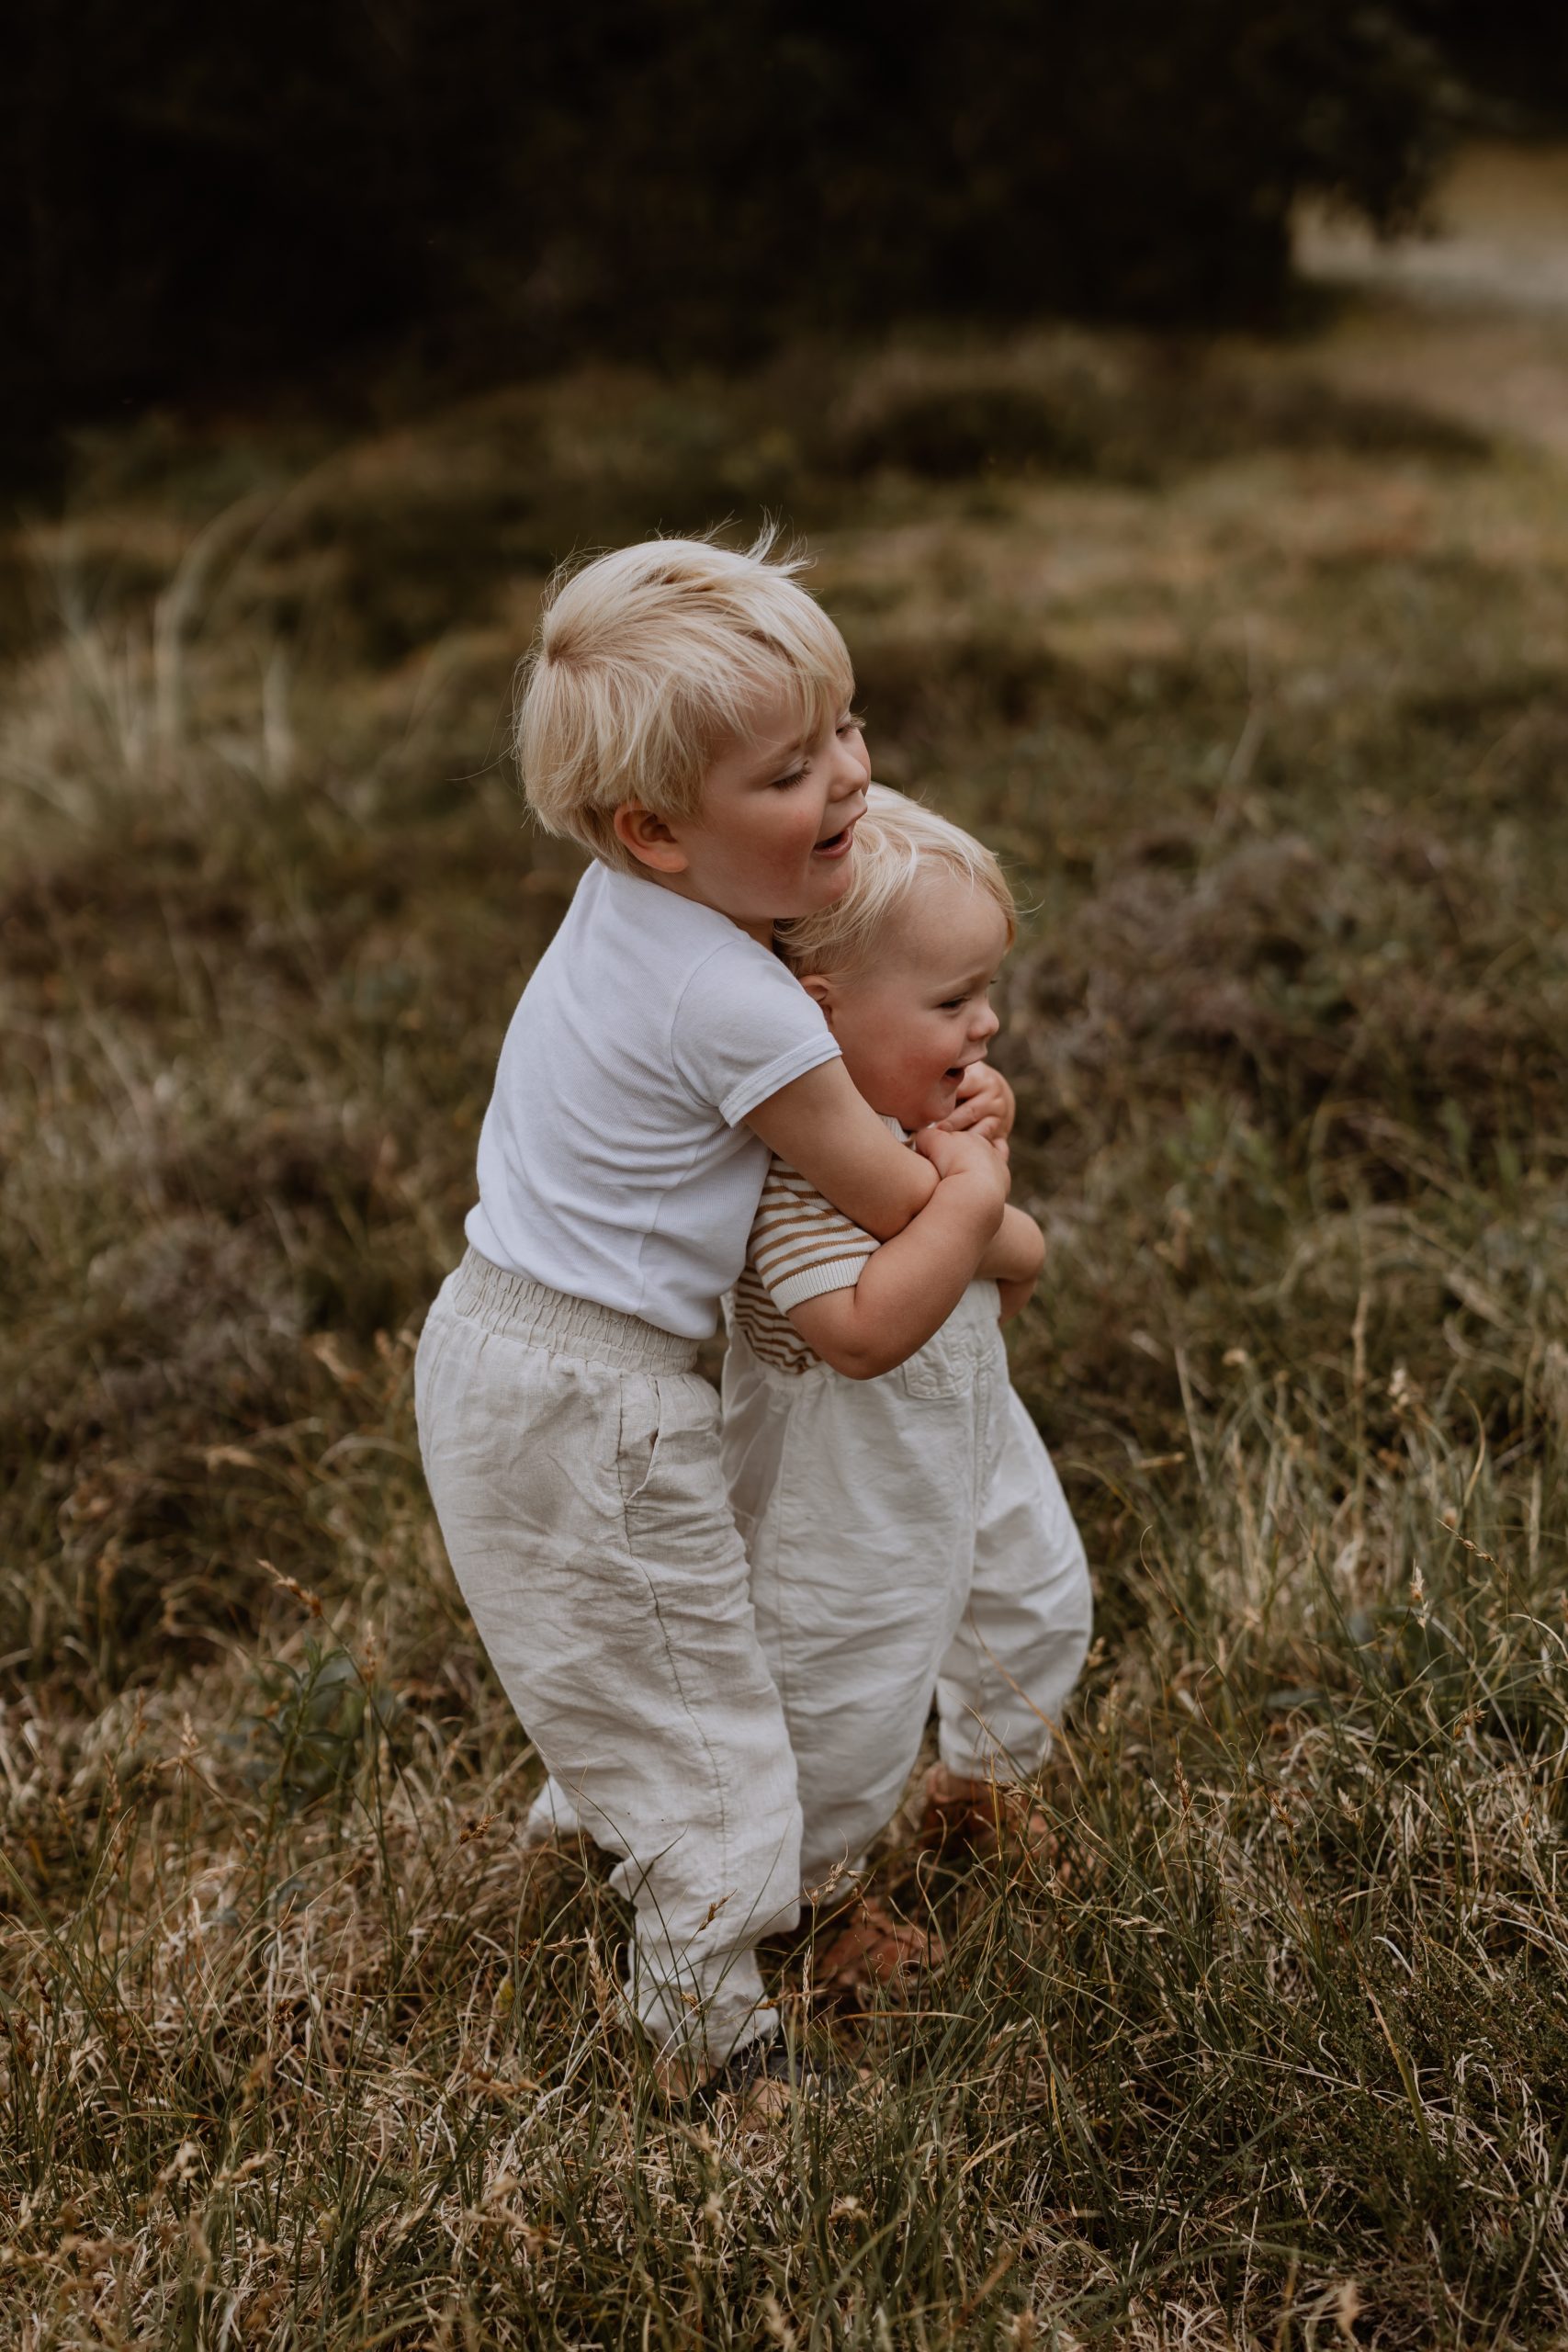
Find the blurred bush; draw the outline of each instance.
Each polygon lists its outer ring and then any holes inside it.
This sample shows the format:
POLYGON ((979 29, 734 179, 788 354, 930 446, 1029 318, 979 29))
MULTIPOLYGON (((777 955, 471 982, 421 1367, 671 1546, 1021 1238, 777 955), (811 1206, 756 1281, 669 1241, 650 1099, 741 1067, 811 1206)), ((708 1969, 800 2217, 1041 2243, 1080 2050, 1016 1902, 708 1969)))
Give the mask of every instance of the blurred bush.
POLYGON ((1568 14, 1558 0, 1491 0, 1478 8, 1472 0, 1404 0, 1409 19, 1421 36, 1439 45, 1476 96, 1478 118, 1508 131, 1562 136, 1568 128, 1568 14))
MULTIPOLYGON (((423 0, 304 6, 304 0, 148 0, 132 11, 105 0, 20 0, 0 101, 0 301, 6 404, 24 422, 190 391, 248 396, 258 378, 309 374, 321 390, 337 360, 402 345, 423 365, 476 379, 595 351, 739 359, 804 324, 837 330, 900 314, 1020 316, 1051 311, 1170 321, 1267 314, 1287 286, 1290 209, 1303 191, 1330 196, 1387 228, 1409 219, 1428 181, 1449 110, 1438 56, 1398 14, 1344 0, 976 0, 960 11, 922 0, 784 6, 784 0, 587 0, 553 12, 423 0)), ((1037 429, 1010 412, 1007 436, 1037 429)))

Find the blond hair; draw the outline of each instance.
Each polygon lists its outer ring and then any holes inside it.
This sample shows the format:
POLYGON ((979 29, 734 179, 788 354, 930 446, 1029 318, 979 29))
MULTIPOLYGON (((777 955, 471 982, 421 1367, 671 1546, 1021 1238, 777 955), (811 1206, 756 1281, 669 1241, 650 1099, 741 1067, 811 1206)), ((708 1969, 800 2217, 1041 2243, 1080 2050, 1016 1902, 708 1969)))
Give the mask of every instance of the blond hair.
POLYGON ((1014 899, 997 858, 988 849, 939 813, 888 787, 874 784, 868 787, 868 808, 855 829, 849 885, 836 902, 812 914, 778 924, 774 934, 776 949, 796 976, 852 974, 873 959, 888 927, 924 877, 936 871, 956 875, 992 899, 1006 917, 1009 947, 1018 933, 1014 899))
POLYGON ((665 819, 698 815, 704 777, 728 742, 743 735, 759 699, 777 695, 804 741, 814 741, 847 708, 854 685, 850 656, 837 628, 795 580, 806 559, 775 550, 771 528, 746 552, 735 552, 705 539, 655 539, 614 551, 553 581, 522 676, 515 746, 529 805, 547 831, 575 838, 604 863, 626 872, 639 869, 613 828, 616 808, 636 801, 665 819))

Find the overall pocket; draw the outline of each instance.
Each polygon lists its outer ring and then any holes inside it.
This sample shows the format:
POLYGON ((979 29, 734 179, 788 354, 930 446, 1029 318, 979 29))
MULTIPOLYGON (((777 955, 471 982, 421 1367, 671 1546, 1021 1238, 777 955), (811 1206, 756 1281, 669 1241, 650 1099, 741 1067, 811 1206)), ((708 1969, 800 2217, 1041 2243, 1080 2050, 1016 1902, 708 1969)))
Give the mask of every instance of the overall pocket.
POLYGON ((950 1400, 964 1395, 973 1383, 974 1369, 970 1350, 951 1337, 944 1328, 889 1375, 909 1397, 919 1400, 950 1400))

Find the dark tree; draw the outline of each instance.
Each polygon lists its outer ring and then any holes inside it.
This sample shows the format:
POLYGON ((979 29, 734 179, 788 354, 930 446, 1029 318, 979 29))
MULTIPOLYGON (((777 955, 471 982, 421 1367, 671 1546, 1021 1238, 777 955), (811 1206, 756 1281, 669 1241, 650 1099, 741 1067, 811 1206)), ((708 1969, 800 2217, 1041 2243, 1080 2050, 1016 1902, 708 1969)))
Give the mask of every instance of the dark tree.
POLYGON ((1267 314, 1287 283, 1289 210, 1303 191, 1330 192, 1384 227, 1404 218, 1426 187, 1444 119, 1434 54, 1395 16, 1341 0, 588 0, 541 10, 494 0, 231 0, 220 10, 193 0, 19 0, 0 113, 6 159, 0 204, 0 297, 9 408, 27 418, 204 390, 232 393, 412 334, 434 359, 473 370, 536 367, 584 348, 736 358, 804 322, 842 328, 899 313, 1022 315, 1048 310, 1183 321, 1267 314))

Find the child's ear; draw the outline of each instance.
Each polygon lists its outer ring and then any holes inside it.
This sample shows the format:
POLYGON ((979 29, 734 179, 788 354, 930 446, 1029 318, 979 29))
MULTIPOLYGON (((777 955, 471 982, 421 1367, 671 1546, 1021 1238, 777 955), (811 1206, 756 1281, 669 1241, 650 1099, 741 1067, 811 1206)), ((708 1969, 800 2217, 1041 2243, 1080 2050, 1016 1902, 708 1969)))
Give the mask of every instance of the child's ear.
POLYGON ((639 863, 658 873, 677 874, 686 871, 688 861, 666 820, 640 804, 634 802, 622 804, 615 808, 612 820, 613 830, 621 842, 639 863))
POLYGON ((830 1030, 834 1025, 835 999, 830 979, 824 976, 813 974, 801 977, 800 983, 822 1012, 830 1030))

